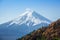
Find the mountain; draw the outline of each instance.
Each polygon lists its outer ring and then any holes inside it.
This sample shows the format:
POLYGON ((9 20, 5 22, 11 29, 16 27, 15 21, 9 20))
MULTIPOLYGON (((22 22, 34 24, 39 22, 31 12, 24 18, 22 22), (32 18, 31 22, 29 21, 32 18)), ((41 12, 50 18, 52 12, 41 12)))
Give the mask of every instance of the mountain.
POLYGON ((44 33, 43 33, 45 37, 46 35, 47 39, 59 38, 57 40, 59 39, 60 40, 60 19, 59 19, 56 21, 51 23, 44 33))
POLYGON ((42 27, 43 26, 47 26, 52 22, 38 13, 34 11, 30 10, 27 10, 27 11, 21 14, 16 18, 8 22, 4 23, 0 25, 0 39, 3 40, 15 40, 19 37, 21 37, 33 31, 34 30, 36 30, 42 27))
POLYGON ((23 36, 22 38, 18 38, 18 40, 60 40, 60 19, 56 21, 51 23, 48 27, 44 27, 40 28, 39 29, 32 32, 27 35, 23 36))

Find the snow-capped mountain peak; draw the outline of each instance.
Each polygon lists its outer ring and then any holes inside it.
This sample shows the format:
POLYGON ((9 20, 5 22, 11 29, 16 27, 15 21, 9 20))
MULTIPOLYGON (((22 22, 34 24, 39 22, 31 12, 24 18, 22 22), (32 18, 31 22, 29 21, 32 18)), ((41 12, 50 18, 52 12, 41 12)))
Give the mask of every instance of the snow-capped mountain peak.
MULTIPOLYGON (((47 24, 51 23, 45 20, 42 20, 38 18, 37 18, 34 16, 32 15, 36 15, 34 10, 33 12, 31 9, 26 9, 26 12, 25 12, 21 14, 20 15, 20 16, 12 21, 13 22, 9 24, 11 25, 14 24, 14 23, 19 25, 24 24, 26 24, 28 26, 33 26, 43 23, 47 23, 47 24)), ((38 15, 37 17, 39 17, 38 15)), ((37 12, 37 14, 38 14, 38 13, 37 12)))
POLYGON ((28 15, 26 16, 31 16, 33 12, 32 10, 27 8, 25 12, 20 15, 21 16, 28 15))
POLYGON ((33 11, 30 9, 25 9, 27 10, 23 13, 19 15, 19 16, 12 20, 7 22, 0 25, 0 36, 1 34, 3 38, 2 39, 6 40, 11 39, 13 40, 14 38, 14 40, 20 37, 24 37, 23 36, 28 34, 29 33, 42 27, 43 25, 44 27, 50 25, 48 24, 52 22, 48 19, 39 14, 35 11, 33 11), (5 37, 3 37, 3 36, 4 36, 5 37), (6 36, 7 36, 7 37, 6 38, 6 36))

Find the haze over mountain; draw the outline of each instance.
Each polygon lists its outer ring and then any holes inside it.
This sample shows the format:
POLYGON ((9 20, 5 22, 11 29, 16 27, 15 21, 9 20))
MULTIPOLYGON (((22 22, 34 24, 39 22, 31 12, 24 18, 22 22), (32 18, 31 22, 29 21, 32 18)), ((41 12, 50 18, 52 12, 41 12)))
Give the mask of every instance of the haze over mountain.
POLYGON ((36 30, 42 27, 43 26, 47 26, 52 22, 50 20, 44 17, 35 11, 29 10, 27 10, 27 11, 21 14, 20 15, 20 16, 8 22, 4 23, 0 25, 0 40, 15 40, 19 37, 21 37, 33 31, 34 30, 36 30))

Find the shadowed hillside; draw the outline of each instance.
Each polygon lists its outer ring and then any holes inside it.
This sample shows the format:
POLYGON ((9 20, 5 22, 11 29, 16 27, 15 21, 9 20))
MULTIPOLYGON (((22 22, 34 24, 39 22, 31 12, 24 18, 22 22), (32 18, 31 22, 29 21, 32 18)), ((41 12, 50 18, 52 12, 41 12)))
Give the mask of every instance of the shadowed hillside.
POLYGON ((16 39, 19 40, 60 40, 60 19, 56 20, 58 21, 53 22, 47 27, 43 27, 39 29, 34 31, 27 35, 21 38, 16 39))

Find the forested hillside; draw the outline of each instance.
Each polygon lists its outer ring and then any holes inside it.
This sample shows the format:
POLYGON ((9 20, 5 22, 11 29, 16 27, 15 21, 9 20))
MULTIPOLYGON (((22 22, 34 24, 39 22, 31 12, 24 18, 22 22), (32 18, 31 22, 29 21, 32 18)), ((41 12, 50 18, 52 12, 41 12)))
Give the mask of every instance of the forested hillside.
POLYGON ((19 40, 60 40, 60 19, 56 20, 58 21, 53 22, 47 27, 43 27, 37 30, 35 30, 29 34, 24 36, 24 37, 16 39, 19 40))

